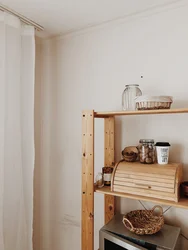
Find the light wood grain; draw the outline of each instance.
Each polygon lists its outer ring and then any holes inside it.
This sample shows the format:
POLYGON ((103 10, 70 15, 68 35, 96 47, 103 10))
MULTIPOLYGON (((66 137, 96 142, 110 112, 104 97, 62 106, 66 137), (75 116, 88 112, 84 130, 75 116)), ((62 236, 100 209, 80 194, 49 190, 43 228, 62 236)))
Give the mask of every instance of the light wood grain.
MULTIPOLYGON (((129 183, 136 184, 140 184, 152 186, 156 186, 170 188, 174 189, 174 182, 173 180, 169 180, 173 182, 170 183, 168 183, 161 181, 165 179, 157 179, 157 181, 145 180, 141 179, 137 179, 137 175, 135 175, 135 178, 123 178, 117 177, 115 174, 114 182, 116 182, 124 184, 129 183)), ((154 179, 153 177, 152 179, 154 179)))
POLYGON ((123 192, 133 194, 138 194, 143 196, 150 197, 158 198, 168 200, 172 200, 177 202, 179 198, 179 187, 181 180, 178 173, 181 173, 182 164, 176 163, 170 163, 165 165, 153 164, 152 165, 148 164, 142 164, 138 162, 128 162, 122 161, 117 164, 113 174, 113 179, 112 186, 111 190, 117 192, 123 192), (143 175, 141 175, 141 178, 138 177, 140 174, 150 174, 150 179, 149 179, 143 175), (155 176, 159 176, 166 178, 159 178, 155 176), (168 177, 169 179, 168 183, 166 182, 168 177), (127 176, 133 177, 131 178, 127 176))
MULTIPOLYGON (((136 173, 133 171, 128 171, 126 174, 127 175, 131 175, 129 174, 134 175, 140 176, 140 178, 143 178, 144 176, 149 177, 154 177, 155 175, 155 178, 158 178, 161 179, 159 178, 172 180, 174 181, 174 175, 169 175, 159 174, 153 173, 151 174, 147 172, 143 173, 136 173)), ((117 172, 118 176, 123 175, 125 174, 124 172, 117 170, 117 172)))
POLYGON ((176 202, 179 200, 180 196, 180 192, 179 187, 180 189, 180 184, 182 181, 182 175, 183 169, 183 165, 181 164, 177 170, 176 178, 175 183, 175 192, 176 202))
POLYGON ((158 199, 151 197, 142 196, 138 195, 134 194, 136 195, 125 193, 111 191, 109 187, 102 187, 104 188, 96 189, 95 192, 103 194, 106 194, 119 197, 128 198, 136 200, 149 201, 157 204, 161 204, 176 207, 181 208, 188 209, 188 199, 184 198, 179 198, 181 199, 177 202, 167 200, 163 199, 158 199))
POLYGON ((81 250, 94 250, 94 184, 93 186, 94 180, 94 112, 92 111, 83 111, 82 116, 82 246, 81 250))
POLYGON ((152 197, 163 199, 170 200, 175 200, 175 196, 174 193, 170 193, 159 191, 147 189, 144 189, 143 186, 135 188, 129 187, 124 187, 116 185, 115 187, 114 185, 114 191, 117 192, 122 192, 122 193, 124 192, 132 194, 134 194, 138 195, 138 194, 143 196, 152 197))
POLYGON ((128 174, 118 173, 117 171, 116 176, 116 178, 127 178, 131 180, 132 179, 147 180, 155 182, 157 182, 161 183, 161 182, 165 183, 174 184, 174 178, 173 176, 157 175, 156 173, 154 178, 153 175, 154 174, 147 174, 143 173, 145 174, 140 173, 128 174))
MULTIPOLYGON (((115 130, 114 128, 115 124, 114 117, 109 117, 111 118, 105 118, 104 121, 104 165, 106 166, 110 166, 114 165, 114 140, 115 134, 114 136, 115 130)), ((105 207, 104 209, 105 213, 104 216, 105 220, 105 224, 106 224, 113 218, 115 211, 115 197, 113 196, 105 195, 104 200, 105 207)))
POLYGON ((151 110, 145 110, 127 111, 113 111, 95 112, 94 114, 96 118, 103 118, 116 116, 129 115, 140 115, 157 114, 175 114, 188 113, 188 108, 180 108, 178 109, 169 109, 151 110))
POLYGON ((138 162, 121 162, 118 166, 116 171, 118 172, 116 173, 130 174, 135 173, 153 174, 151 175, 155 174, 165 176, 173 176, 173 179, 177 169, 177 164, 171 163, 165 165, 153 164, 142 164, 138 162))
MULTIPOLYGON (((122 186, 120 185, 127 187, 133 187, 138 188, 138 187, 146 189, 162 191, 170 192, 174 193, 175 192, 174 187, 174 185, 172 185, 169 187, 164 187, 167 186, 163 183, 162 182, 161 185, 156 186, 155 183, 151 183, 151 182, 149 183, 141 181, 138 180, 133 182, 125 181, 119 181, 115 179, 114 181, 114 185, 117 185, 122 186)), ((161 183, 159 183, 157 183, 159 184, 161 183)))
POLYGON ((104 119, 104 149, 105 153, 104 164, 105 166, 109 166, 114 165, 114 136, 115 138, 114 132, 115 134, 114 128, 115 124, 114 121, 114 117, 110 117, 112 118, 108 118, 104 119))

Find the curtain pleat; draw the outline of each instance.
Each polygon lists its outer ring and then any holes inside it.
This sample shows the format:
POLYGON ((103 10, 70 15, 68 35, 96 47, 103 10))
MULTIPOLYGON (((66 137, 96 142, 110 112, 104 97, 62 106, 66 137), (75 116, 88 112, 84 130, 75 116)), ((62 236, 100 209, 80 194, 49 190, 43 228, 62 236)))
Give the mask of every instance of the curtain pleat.
POLYGON ((32 250, 33 204, 33 182, 34 160, 34 88, 35 54, 34 28, 29 26, 22 25, 19 19, 3 12, 0 12, 0 102, 0 193, 0 250, 32 250))

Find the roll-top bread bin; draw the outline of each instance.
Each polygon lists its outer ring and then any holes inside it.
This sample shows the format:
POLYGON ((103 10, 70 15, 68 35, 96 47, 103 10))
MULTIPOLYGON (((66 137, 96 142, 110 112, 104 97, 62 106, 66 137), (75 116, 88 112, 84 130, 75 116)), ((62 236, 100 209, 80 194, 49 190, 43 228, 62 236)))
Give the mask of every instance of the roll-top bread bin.
POLYGON ((145 196, 160 199, 168 200, 178 202, 179 198, 179 190, 180 184, 182 180, 182 163, 174 163, 163 165, 155 164, 149 165, 145 165, 138 162, 129 162, 121 161, 116 164, 112 175, 111 186, 111 191, 137 195, 140 196, 145 196))

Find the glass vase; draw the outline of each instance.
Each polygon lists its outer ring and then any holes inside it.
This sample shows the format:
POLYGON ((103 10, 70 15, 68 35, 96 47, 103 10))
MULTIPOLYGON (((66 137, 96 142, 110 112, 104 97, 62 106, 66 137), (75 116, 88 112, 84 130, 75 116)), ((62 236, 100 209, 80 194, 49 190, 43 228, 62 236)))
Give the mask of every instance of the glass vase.
POLYGON ((142 94, 141 90, 139 89, 139 85, 137 84, 132 84, 130 85, 126 85, 122 95, 122 109, 125 110, 135 110, 136 108, 135 99, 137 96, 141 96, 142 94))

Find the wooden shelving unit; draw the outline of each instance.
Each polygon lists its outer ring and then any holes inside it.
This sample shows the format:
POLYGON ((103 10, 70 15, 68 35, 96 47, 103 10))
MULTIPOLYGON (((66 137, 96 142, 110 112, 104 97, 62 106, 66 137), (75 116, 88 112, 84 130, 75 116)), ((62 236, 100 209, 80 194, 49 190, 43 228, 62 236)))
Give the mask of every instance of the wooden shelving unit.
POLYGON ((139 115, 159 114, 173 114, 188 113, 188 108, 181 108, 179 109, 173 109, 155 110, 145 110, 127 111, 118 111, 100 112, 94 112, 94 116, 97 118, 103 118, 116 116, 139 115))
POLYGON ((166 205, 181 208, 188 209, 188 199, 184 198, 180 198, 179 202, 169 201, 161 199, 159 199, 148 197, 135 195, 111 191, 109 187, 104 187, 99 189, 97 188, 96 187, 95 192, 107 195, 112 195, 112 196, 128 198, 136 200, 149 201, 154 203, 166 205))
POLYGON ((104 166, 111 165, 114 161, 114 145, 115 131, 114 126, 115 120, 115 116, 140 115, 175 114, 188 113, 188 108, 179 109, 155 110, 131 111, 120 111, 100 112, 96 112, 93 110, 83 111, 82 116, 82 245, 81 250, 94 250, 94 192, 104 194, 105 205, 104 210, 105 224, 112 219, 115 213, 115 196, 146 201, 150 201, 158 204, 162 204, 176 207, 188 209, 188 199, 181 198, 179 202, 175 202, 141 196, 128 194, 125 193, 113 192, 108 187, 104 187, 100 189, 95 189, 94 186, 94 118, 104 118, 104 166))

